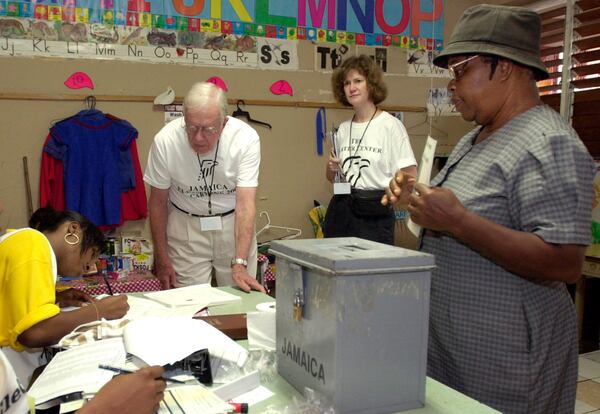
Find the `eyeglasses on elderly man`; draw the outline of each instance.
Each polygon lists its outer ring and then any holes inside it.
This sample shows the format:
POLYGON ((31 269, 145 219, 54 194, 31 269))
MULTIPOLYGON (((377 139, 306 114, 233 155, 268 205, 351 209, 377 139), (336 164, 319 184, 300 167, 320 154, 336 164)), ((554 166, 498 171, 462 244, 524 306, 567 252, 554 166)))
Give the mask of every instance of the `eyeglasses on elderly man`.
POLYGON ((451 76, 454 81, 458 81, 463 75, 466 69, 466 64, 470 61, 480 56, 478 53, 477 55, 471 56, 465 59, 451 65, 448 65, 448 69, 451 76))
POLYGON ((222 127, 221 125, 217 126, 202 126, 189 124, 185 123, 183 127, 189 135, 194 136, 199 132, 202 132, 202 135, 210 136, 214 136, 220 133, 222 127))

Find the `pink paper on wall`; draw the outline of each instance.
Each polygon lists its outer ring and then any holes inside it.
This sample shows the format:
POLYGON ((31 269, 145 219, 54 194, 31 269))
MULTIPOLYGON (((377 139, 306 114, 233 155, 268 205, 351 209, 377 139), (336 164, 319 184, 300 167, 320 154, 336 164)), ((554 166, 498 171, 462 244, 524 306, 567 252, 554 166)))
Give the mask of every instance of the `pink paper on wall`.
POLYGON ((271 85, 270 90, 273 94, 278 95, 287 94, 291 96, 293 96, 293 90, 291 86, 287 81, 283 80, 278 80, 280 81, 277 81, 271 85))
POLYGON ((65 86, 71 89, 78 89, 85 88, 94 89, 94 85, 92 79, 84 72, 75 72, 64 82, 65 86))
POLYGON ((214 84, 218 87, 222 89, 227 92, 228 90, 228 88, 226 84, 221 77, 211 77, 206 81, 214 84))

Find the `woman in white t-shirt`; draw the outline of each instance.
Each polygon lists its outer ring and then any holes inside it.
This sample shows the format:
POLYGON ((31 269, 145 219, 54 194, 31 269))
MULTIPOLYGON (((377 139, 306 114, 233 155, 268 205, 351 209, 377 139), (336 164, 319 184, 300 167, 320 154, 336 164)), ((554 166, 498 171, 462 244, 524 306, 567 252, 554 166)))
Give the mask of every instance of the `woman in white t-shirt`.
POLYGON ((351 119, 342 123, 334 137, 332 149, 326 169, 326 178, 334 184, 334 195, 329 204, 323 227, 325 237, 357 237, 394 245, 394 235, 395 213, 391 207, 381 205, 380 201, 391 178, 398 169, 416 176, 416 162, 406 130, 398 119, 377 107, 388 95, 381 68, 368 56, 361 55, 346 60, 332 74, 332 88, 336 100, 342 104, 354 107, 354 114, 351 119))

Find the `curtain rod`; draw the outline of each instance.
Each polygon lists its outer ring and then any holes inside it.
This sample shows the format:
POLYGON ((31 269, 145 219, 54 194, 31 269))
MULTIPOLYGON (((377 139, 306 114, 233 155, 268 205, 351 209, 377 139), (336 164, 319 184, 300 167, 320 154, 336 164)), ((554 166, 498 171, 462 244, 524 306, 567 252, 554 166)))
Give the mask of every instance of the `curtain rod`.
MULTIPOLYGON (((239 100, 243 100, 246 105, 255 106, 271 106, 288 107, 311 108, 319 108, 321 107, 339 109, 352 109, 333 102, 295 101, 262 100, 229 98, 227 102, 231 105, 235 105, 239 100)), ((76 94, 48 94, 26 93, 0 93, 0 100, 63 101, 84 101, 86 97, 93 94, 80 95, 76 94)), ((123 95, 93 95, 98 102, 148 102, 153 103, 155 96, 123 95)), ((387 111, 404 112, 425 112, 427 107, 398 105, 380 105, 380 108, 387 111)), ((183 101, 183 97, 176 97, 174 104, 179 104, 183 101)))

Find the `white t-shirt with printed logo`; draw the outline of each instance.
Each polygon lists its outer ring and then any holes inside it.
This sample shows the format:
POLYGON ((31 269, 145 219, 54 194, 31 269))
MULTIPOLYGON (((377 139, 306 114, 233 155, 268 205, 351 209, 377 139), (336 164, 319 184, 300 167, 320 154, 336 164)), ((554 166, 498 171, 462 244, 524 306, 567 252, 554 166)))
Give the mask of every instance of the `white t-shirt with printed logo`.
POLYGON ((206 185, 211 187, 212 214, 224 213, 236 207, 236 187, 257 187, 260 162, 260 143, 258 134, 254 129, 239 119, 229 117, 215 148, 207 154, 199 155, 190 147, 184 127, 184 119, 181 117, 170 122, 158 132, 154 139, 144 176, 144 181, 155 188, 169 189, 169 198, 178 207, 190 213, 208 216, 208 193, 206 185))
POLYGON ((2 351, 0 349, 0 413, 5 414, 24 414, 30 412, 29 408, 28 399, 25 388, 20 384, 12 367, 2 351))
POLYGON ((400 120, 384 111, 371 120, 370 126, 367 122, 360 123, 352 122, 352 133, 350 134, 350 121, 345 121, 340 125, 336 139, 336 144, 338 156, 341 160, 340 165, 346 179, 355 189, 386 189, 391 179, 397 170, 417 164, 412 150, 407 132, 400 120), (364 132, 364 137, 360 140, 364 132))

